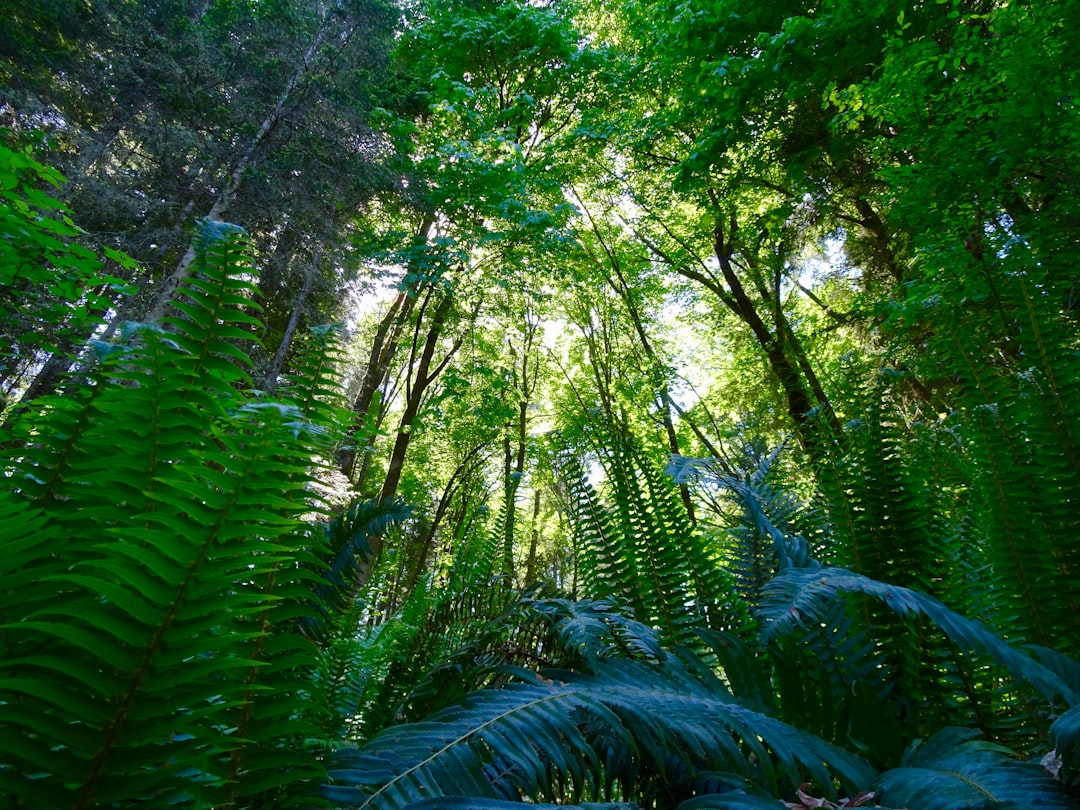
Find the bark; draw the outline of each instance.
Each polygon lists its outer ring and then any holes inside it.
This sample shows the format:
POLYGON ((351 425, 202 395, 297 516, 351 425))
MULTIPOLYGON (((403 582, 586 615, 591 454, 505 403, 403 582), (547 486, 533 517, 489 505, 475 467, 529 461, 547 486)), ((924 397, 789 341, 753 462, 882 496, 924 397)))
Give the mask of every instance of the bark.
MULTIPOLYGON (((360 485, 363 475, 355 477, 358 452, 356 445, 356 434, 366 422, 377 392, 385 382, 392 361, 397 349, 399 338, 421 293, 419 281, 403 287, 381 320, 374 336, 364 376, 358 393, 351 406, 354 416, 348 429, 343 447, 338 456, 338 467, 344 475, 360 485)), ((416 236, 417 242, 426 242, 434 225, 434 217, 427 216, 421 224, 416 236)), ((366 456, 362 471, 366 470, 366 456)), ((420 274, 411 273, 418 279, 420 274)))
POLYGON ((904 274, 897 261, 891 246, 891 238, 888 228, 868 201, 862 197, 855 199, 855 206, 861 218, 859 223, 871 238, 878 265, 898 284, 903 282, 904 274))
MULTIPOLYGON (((331 29, 331 21, 341 16, 342 4, 340 0, 328 9, 315 36, 302 56, 300 65, 293 74, 235 163, 224 187, 219 193, 205 218, 214 221, 221 220, 227 212, 243 182, 244 176, 256 161, 265 142, 284 117, 303 84, 313 75, 317 62, 316 58, 331 29)), ((144 320, 148 323, 156 323, 163 317, 165 309, 178 287, 187 276, 196 256, 193 243, 187 250, 174 270, 162 283, 157 295, 144 320)))
POLYGON ((320 256, 316 254, 309 265, 304 276, 303 284, 285 329, 281 340, 265 376, 264 388, 268 393, 276 387, 278 378, 283 370, 286 356, 289 350, 307 298, 311 291, 320 262, 320 256))
POLYGON ((539 533, 539 519, 541 503, 541 496, 539 488, 534 488, 534 497, 532 517, 532 523, 530 535, 530 544, 526 567, 525 580, 525 584, 528 585, 536 581, 536 569, 539 533))
POLYGON ((400 420, 396 439, 385 479, 378 500, 384 503, 395 498, 400 480, 408 447, 411 437, 411 428, 419 412, 424 396, 430 385, 441 371, 448 357, 433 371, 431 367, 436 347, 443 331, 453 300, 451 294, 443 294, 434 312, 412 383, 407 390, 405 409, 400 420))
MULTIPOLYGON (((796 430, 800 444, 807 450, 816 450, 819 440, 809 415, 816 406, 824 408, 831 425, 839 426, 824 389, 778 301, 779 283, 774 277, 774 290, 769 290, 759 277, 754 283, 763 301, 760 310, 748 293, 736 269, 733 259, 735 249, 733 243, 738 224, 733 216, 730 221, 729 234, 725 235, 723 221, 718 216, 714 229, 714 254, 720 269, 720 277, 716 276, 704 262, 699 261, 700 268, 675 261, 647 236, 637 234, 647 247, 684 277, 701 284, 712 293, 749 328, 762 351, 771 370, 779 381, 785 397, 788 413, 796 430), (775 333, 766 323, 760 311, 769 312, 774 323, 775 333)), ((668 230, 661 219, 659 224, 687 250, 686 245, 668 230)), ((668 397, 669 404, 680 414, 682 410, 668 397)), ((702 438, 703 434, 692 424, 695 434, 702 438)), ((718 203, 715 194, 709 194, 714 204, 718 203)))
POLYGON ((734 250, 732 239, 737 227, 733 218, 730 225, 731 238, 725 238, 722 224, 718 219, 714 233, 714 250, 729 295, 720 298, 748 327, 766 356, 769 366, 778 379, 785 396, 788 414, 794 425, 801 445, 809 452, 814 452, 820 443, 810 417, 811 411, 817 406, 824 406, 831 416, 830 404, 805 355, 800 359, 793 359, 784 348, 786 343, 793 355, 802 354, 801 346, 782 311, 774 310, 775 334, 766 324, 743 284, 732 261, 734 250), (804 376, 809 371, 809 380, 804 376))
MULTIPOLYGON (((615 253, 607 244, 590 213, 589 217, 594 233, 602 245, 614 274, 614 279, 608 275, 607 279, 624 304, 637 334, 642 348, 650 362, 658 384, 656 394, 662 423, 668 443, 669 452, 674 455, 681 455, 680 445, 674 426, 673 411, 677 408, 671 397, 664 367, 647 334, 637 305, 632 296, 630 286, 623 273, 620 261, 615 253)), ((696 513, 689 487, 686 483, 679 485, 680 498, 691 523, 696 523, 696 513)), ((584 209, 588 214, 588 209, 579 198, 584 209)))
POLYGON ((443 490, 433 518, 420 543, 419 553, 414 567, 411 572, 405 590, 406 594, 411 592, 425 569, 439 529, 455 496, 462 488, 465 482, 478 466, 478 457, 484 445, 477 445, 471 449, 455 469, 443 490))
POLYGON ((523 476, 527 445, 527 412, 532 389, 529 382, 529 359, 535 328, 527 322, 521 364, 520 395, 516 428, 516 448, 512 457, 511 446, 510 424, 505 435, 504 519, 503 554, 505 571, 512 582, 515 575, 515 566, 513 554, 517 512, 516 496, 523 476))
MULTIPOLYGON (((438 365, 432 369, 435 350, 442 334, 453 303, 452 295, 448 292, 442 294, 432 317, 411 384, 407 386, 405 409, 399 422, 398 430, 387 472, 378 499, 380 503, 387 503, 396 497, 411 436, 411 428, 418 414, 426 392, 461 345, 461 340, 457 341, 438 365)), ((373 564, 380 556, 382 545, 382 536, 370 537, 370 555, 359 565, 357 581, 362 584, 368 582, 373 564)))

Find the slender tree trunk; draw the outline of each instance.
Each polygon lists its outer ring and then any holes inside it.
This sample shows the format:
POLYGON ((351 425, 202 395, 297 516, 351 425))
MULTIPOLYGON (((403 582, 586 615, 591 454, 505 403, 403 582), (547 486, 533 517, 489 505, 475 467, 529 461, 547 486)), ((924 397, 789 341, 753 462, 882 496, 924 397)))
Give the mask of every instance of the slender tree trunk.
POLYGON ((504 474, 504 517, 502 545, 504 569, 512 581, 515 575, 514 548, 517 509, 516 496, 523 476, 526 451, 527 429, 527 401, 520 401, 516 426, 516 452, 512 452, 511 443, 510 424, 504 436, 505 467, 504 474))
POLYGON ((418 413, 426 391, 444 365, 442 363, 433 374, 431 368, 436 347, 452 305, 452 295, 443 294, 433 314, 419 362, 417 366, 414 381, 407 393, 405 409, 400 420, 396 439, 386 475, 378 500, 385 503, 395 497, 400 480, 408 447, 411 439, 411 428, 418 413))
POLYGON ((284 367, 285 359, 299 323, 306 300, 311 291, 320 263, 320 255, 316 252, 306 270, 301 289, 275 354, 265 376, 263 387, 268 393, 276 387, 278 379, 284 367))
MULTIPOLYGON (((656 376, 657 390, 661 417, 668 443, 669 451, 674 455, 680 455, 680 447, 674 426, 673 411, 677 409, 671 398, 665 370, 648 336, 629 284, 623 272, 619 256, 607 241, 582 199, 578 196, 578 202, 586 212, 594 233, 605 253, 613 274, 605 277, 624 304, 637 333, 640 344, 651 364, 651 373, 656 376)), ((680 497, 691 523, 696 523, 695 510, 688 483, 679 485, 680 497)))
MULTIPOLYGON (((219 193, 205 219, 218 221, 226 214, 242 184, 245 174, 256 161, 267 138, 282 120, 302 85, 312 76, 316 68, 318 52, 326 40, 331 28, 331 21, 338 17, 342 10, 342 0, 338 1, 328 9, 316 34, 301 58, 300 64, 286 85, 235 163, 224 187, 219 193)), ((165 309, 178 287, 187 276, 196 256, 193 243, 187 250, 174 270, 162 283, 154 301, 144 319, 148 323, 157 323, 164 314, 165 309)))
MULTIPOLYGON (((652 366, 652 371, 658 379, 657 395, 662 422, 668 442, 669 451, 673 455, 681 455, 680 445, 674 426, 673 412, 675 405, 671 397, 665 370, 647 334, 637 306, 632 297, 629 285, 624 277, 619 263, 614 255, 609 251, 609 259, 619 283, 614 285, 616 292, 622 299, 637 333, 641 345, 652 366)), ((696 524, 696 513, 688 483, 679 484, 680 498, 691 522, 696 524)))
POLYGON ((455 495, 462 487, 465 481, 475 468, 474 462, 484 445, 477 445, 471 449, 464 459, 458 464, 444 488, 430 525, 424 534, 415 566, 411 572, 405 591, 411 592, 425 569, 439 528, 447 513, 455 495))
POLYGON ((23 393, 19 400, 19 405, 24 405, 45 394, 54 392, 64 375, 71 367, 72 359, 65 351, 61 350, 52 354, 45 361, 31 383, 23 393))
MULTIPOLYGON (((715 254, 729 294, 721 299, 750 329, 766 357, 768 364, 779 381, 787 402, 787 411, 796 429, 800 443, 807 452, 815 453, 820 443, 810 419, 810 413, 816 405, 830 406, 820 385, 816 394, 822 398, 816 402, 808 392, 799 366, 784 350, 784 337, 789 335, 789 342, 794 343, 794 335, 786 321, 776 325, 775 335, 767 326, 745 288, 732 263, 733 248, 730 240, 726 240, 719 221, 715 231, 715 254)), ((733 222, 730 230, 736 230, 733 222)))
MULTIPOLYGON (((18 404, 23 405, 41 396, 54 393, 66 375, 74 369, 75 374, 84 373, 89 369, 95 360, 94 349, 90 339, 96 329, 92 326, 81 334, 70 334, 63 336, 57 349, 46 359, 21 397, 18 404), (73 356, 78 346, 78 357, 73 356)), ((128 299, 117 304, 115 317, 98 339, 107 340, 112 336, 123 317, 128 299)), ((92 315, 103 318, 107 313, 97 309, 92 315)))
POLYGON ((526 567, 525 584, 528 585, 536 581, 536 570, 539 534, 539 519, 541 504, 541 496, 539 488, 534 487, 534 495, 529 550, 526 567))
MULTIPOLYGON (((355 477, 358 449, 355 445, 356 435, 366 422, 377 392, 384 383, 398 345, 398 339, 410 316, 421 291, 419 281, 403 286, 381 320, 374 337, 363 379, 358 393, 352 404, 353 418, 346 434, 344 445, 338 456, 338 466, 342 473, 360 485, 363 475, 355 477)), ((427 241, 434 225, 434 217, 428 215, 422 222, 415 238, 416 243, 421 244, 427 241)), ((364 467, 366 471, 366 457, 364 467)))
MULTIPOLYGON (((460 346, 460 342, 456 343, 435 369, 431 368, 435 350, 454 300, 449 292, 443 294, 433 314, 412 384, 407 389, 405 409, 401 417, 386 477, 378 497, 379 503, 387 503, 396 497, 411 436, 411 429, 430 384, 437 378, 449 360, 460 346)), ((382 536, 373 536, 370 540, 370 555, 358 566, 357 581, 362 584, 368 582, 373 564, 380 556, 382 545, 382 536)))
POLYGON ((397 338, 411 313, 416 300, 415 289, 400 291, 381 320, 374 337, 363 379, 358 393, 352 404, 353 417, 347 432, 344 446, 338 456, 338 465, 343 475, 353 478, 359 449, 355 445, 357 434, 366 421, 377 391, 384 383, 397 347, 397 338))

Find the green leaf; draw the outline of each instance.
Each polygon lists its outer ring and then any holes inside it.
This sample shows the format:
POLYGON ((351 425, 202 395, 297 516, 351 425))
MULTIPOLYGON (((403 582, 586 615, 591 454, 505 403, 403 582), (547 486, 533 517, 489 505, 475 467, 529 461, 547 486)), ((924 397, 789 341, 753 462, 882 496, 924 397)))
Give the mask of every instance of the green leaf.
POLYGON ((931 738, 914 746, 905 757, 903 766, 883 773, 877 782, 878 798, 885 806, 906 807, 915 810, 972 810, 976 808, 1046 808, 1050 810, 1068 810, 1077 806, 1060 782, 1053 779, 1039 763, 1018 761, 999 746, 973 739, 978 732, 953 728, 940 731, 931 738))

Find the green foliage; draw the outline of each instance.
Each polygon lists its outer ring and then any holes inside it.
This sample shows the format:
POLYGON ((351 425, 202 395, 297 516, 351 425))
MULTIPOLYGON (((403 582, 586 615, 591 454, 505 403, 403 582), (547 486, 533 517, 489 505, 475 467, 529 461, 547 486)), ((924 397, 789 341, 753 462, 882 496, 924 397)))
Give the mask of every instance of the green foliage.
MULTIPOLYGON (((554 632, 543 645, 548 657, 560 648, 576 670, 509 670, 517 682, 471 694, 456 705, 412 723, 391 727, 359 747, 334 754, 325 795, 341 807, 406 807, 422 796, 434 806, 511 807, 520 803, 628 801, 642 807, 767 807, 770 796, 792 795, 797 787, 836 798, 837 790, 851 796, 872 788, 884 806, 919 808, 1014 806, 1023 799, 1052 807, 1076 807, 1075 799, 1037 763, 1017 761, 1007 748, 976 740, 978 732, 948 727, 913 745, 896 766, 879 774, 861 759, 777 719, 768 678, 738 666, 736 656, 718 651, 722 677, 705 661, 684 650, 675 655, 661 648, 652 630, 619 616, 604 604, 543 600, 532 602, 554 632)), ((807 626, 817 625, 840 591, 853 589, 879 597, 899 612, 926 611, 940 630, 960 643, 979 645, 1053 700, 1073 695, 1051 671, 924 595, 831 569, 791 569, 776 580, 775 590, 784 595, 793 581, 814 580, 815 597, 798 600, 807 626)), ((778 595, 769 592, 763 616, 769 637, 797 621, 778 595)), ((1056 725, 1059 755, 1071 755, 1075 722, 1070 711, 1056 725)), ((864 708, 889 696, 876 694, 864 708)))
POLYGON ((372 551, 370 542, 373 537, 381 535, 407 517, 408 511, 403 502, 393 501, 385 505, 370 500, 353 502, 341 513, 325 524, 326 540, 324 547, 329 559, 320 572, 324 581, 317 586, 307 614, 300 620, 305 634, 318 641, 326 641, 332 629, 327 626, 336 615, 346 609, 355 598, 361 569, 370 567, 372 551))
POLYGON ((899 410, 890 399, 901 375, 884 370, 860 390, 858 377, 850 383, 846 406, 851 417, 843 426, 843 431, 829 446, 818 465, 820 486, 831 530, 832 546, 825 553, 839 564, 847 565, 869 577, 928 589, 942 578, 938 567, 947 556, 937 542, 940 526, 934 524, 935 512, 930 508, 929 495, 931 488, 920 464, 931 459, 932 448, 911 444, 918 432, 904 424, 899 410))
POLYGON ((689 521, 670 479, 629 438, 602 448, 601 458, 610 500, 607 504, 586 478, 571 448, 564 449, 559 455, 560 476, 565 486, 564 504, 577 536, 583 594, 593 599, 618 598, 634 612, 635 619, 660 629, 665 642, 696 645, 695 629, 702 626, 720 628, 742 623, 741 605, 724 592, 723 575, 702 535, 689 521))
POLYGON ((326 446, 331 449, 343 440, 339 430, 346 421, 342 375, 344 352, 341 345, 344 329, 339 325, 323 325, 311 328, 298 341, 299 345, 292 358, 288 375, 280 393, 296 405, 312 424, 326 431, 326 446))
POLYGON ((21 805, 90 807, 142 801, 181 806, 242 806, 319 776, 318 763, 300 752, 321 708, 311 702, 308 674, 316 653, 293 624, 311 595, 308 579, 297 566, 314 543, 306 522, 309 459, 318 441, 303 413, 289 402, 259 402, 244 393, 252 315, 242 230, 222 223, 205 223, 197 236, 198 272, 182 287, 167 331, 133 324, 126 343, 100 347, 104 360, 87 381, 60 397, 43 397, 16 421, 13 433, 22 440, 6 456, 2 627, 3 643, 3 790, 21 805))
POLYGON ((743 598, 751 605, 758 606, 764 586, 780 571, 791 567, 802 568, 809 564, 809 544, 797 524, 805 521, 808 511, 790 493, 775 482, 774 465, 782 449, 782 444, 748 470, 724 472, 718 459, 692 459, 674 456, 666 469, 678 484, 693 481, 706 488, 717 488, 735 503, 735 512, 726 528, 731 537, 726 566, 733 576, 743 598))
POLYGON ((879 799, 887 806, 949 810, 969 810, 986 807, 1019 808, 1034 806, 1066 810, 1077 805, 1060 783, 1049 778, 1039 763, 1018 761, 998 746, 974 739, 976 732, 950 727, 913 746, 905 756, 901 766, 882 775, 877 784, 879 799))
MULTIPOLYGON (((103 261, 79 242, 83 232, 73 223, 64 204, 44 190, 44 186, 59 187, 66 180, 56 171, 36 161, 28 147, 14 149, 0 143, 0 383, 8 394, 27 384, 19 378, 28 372, 34 363, 56 352, 71 352, 111 303, 114 291, 126 289, 121 279, 103 272, 103 261)), ((133 261, 113 249, 105 253, 125 269, 132 269, 133 261)))
MULTIPOLYGON (((316 328, 299 341, 273 394, 250 390, 259 309, 243 232, 218 221, 199 226, 191 274, 161 325, 131 324, 89 345, 63 392, 15 413, 3 439, 0 578, 0 788, 15 806, 267 807, 312 802, 311 783, 327 781, 321 800, 356 807, 773 807, 869 801, 905 808, 1077 807, 1080 667, 1076 662, 1080 410, 1076 249, 1075 0, 1022 3, 779 2, 541 3, 478 0, 410 6, 397 51, 415 116, 384 112, 385 138, 366 126, 396 10, 382 3, 231 3, 97 3, 84 31, 71 26, 83 7, 58 1, 15 14, 0 43, 16 96, 44 93, 44 116, 3 105, 3 116, 48 123, 78 173, 69 193, 92 206, 94 230, 168 264, 182 252, 178 221, 207 205, 251 215, 263 267, 257 281, 275 336, 333 306, 354 259, 403 267, 403 281, 373 348, 361 438, 366 446, 406 395, 388 487, 411 502, 357 500, 333 519, 316 494, 344 431, 338 328, 316 328), (518 487, 558 500, 564 593, 542 584, 523 594, 513 590, 518 487), (794 429, 800 448, 725 459, 662 461, 694 439, 721 457, 746 436, 736 419, 774 437, 794 429), (532 335, 566 317, 582 332, 568 351, 546 346, 566 381, 553 413, 532 335), (539 425, 551 432, 550 471, 490 464, 505 435, 532 451, 539 425), (699 397, 670 359, 703 347, 693 372, 713 388, 699 397), (50 80, 32 47, 63 42, 63 70, 50 80), (384 196, 354 219, 376 187, 384 196)), ((0 371, 12 391, 49 355, 71 361, 121 292, 43 184, 62 180, 20 151, 1 152, 0 191, 0 371)))
POLYGON ((795 626, 819 624, 827 615, 827 605, 837 592, 858 592, 874 597, 901 616, 924 614, 953 641, 967 649, 982 651, 1006 667, 1016 680, 1029 683, 1050 704, 1060 698, 1071 706, 1077 701, 1077 694, 1061 677, 1028 655, 1015 650, 978 622, 963 617, 951 611, 931 596, 917 591, 886 584, 840 569, 807 569, 787 570, 770 582, 761 609, 766 637, 789 631, 795 626))
POLYGON ((335 785, 325 792, 336 801, 349 806, 403 807, 418 795, 475 795, 487 798, 608 798, 616 789, 624 795, 673 799, 691 794, 698 772, 724 772, 775 791, 781 784, 800 785, 809 773, 830 792, 834 773, 847 788, 867 783, 874 773, 857 759, 802 732, 734 703, 718 679, 693 673, 672 657, 661 668, 623 660, 597 666, 594 675, 554 672, 551 679, 527 676, 529 681, 474 694, 460 706, 439 713, 426 722, 389 729, 355 752, 340 752, 330 775, 335 785))

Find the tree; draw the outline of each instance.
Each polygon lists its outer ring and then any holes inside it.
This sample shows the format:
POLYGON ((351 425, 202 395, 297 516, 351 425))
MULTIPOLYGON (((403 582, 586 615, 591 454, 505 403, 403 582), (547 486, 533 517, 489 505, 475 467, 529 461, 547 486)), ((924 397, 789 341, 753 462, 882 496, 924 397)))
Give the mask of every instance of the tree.
MULTIPOLYGON (((65 180, 58 172, 36 161, 29 146, 14 150, 0 144, 0 265, 3 269, 0 278, 0 385, 6 398, 27 383, 23 378, 30 370, 24 359, 41 353, 54 354, 68 353, 94 322, 94 315, 108 308, 114 295, 125 288, 121 279, 103 272, 103 262, 77 240, 81 233, 71 219, 64 205, 40 187, 44 185, 58 186, 65 180)), ((135 265, 130 258, 116 251, 106 251, 110 259, 129 270, 135 265)))
MULTIPOLYGON (((98 3, 69 45, 79 55, 68 72, 25 88, 11 88, 6 97, 18 129, 43 128, 68 179, 67 198, 98 245, 125 250, 140 262, 141 273, 128 266, 115 272, 140 288, 138 294, 118 302, 109 335, 125 320, 156 320, 195 256, 188 248, 190 223, 197 217, 228 218, 245 224, 260 262, 260 288, 271 319, 272 337, 282 336, 294 306, 278 301, 311 279, 302 309, 323 313, 304 326, 327 319, 353 262, 344 248, 347 223, 377 190, 394 182, 383 166, 390 148, 372 124, 372 108, 396 104, 393 90, 377 90, 386 75, 387 52, 397 13, 382 3, 343 2, 327 3, 98 3)), ((48 390, 68 362, 62 355, 45 364, 39 390, 48 390)))

